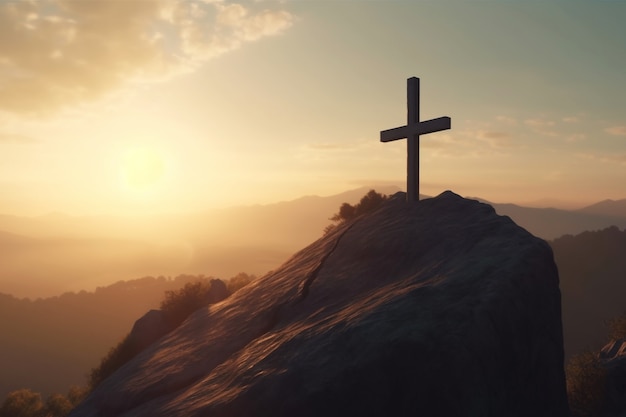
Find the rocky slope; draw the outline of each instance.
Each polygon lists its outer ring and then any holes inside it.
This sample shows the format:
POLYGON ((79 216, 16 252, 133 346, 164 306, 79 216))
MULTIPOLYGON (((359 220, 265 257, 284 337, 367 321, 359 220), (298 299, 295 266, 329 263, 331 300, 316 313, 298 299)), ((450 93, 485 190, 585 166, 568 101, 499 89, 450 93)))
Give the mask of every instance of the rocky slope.
POLYGON ((177 329, 158 340, 99 386, 70 416, 213 416, 384 416, 567 416, 558 274, 548 245, 493 211, 490 206, 448 193, 409 206, 399 192, 375 212, 340 227, 293 256, 284 265, 220 303, 196 312, 177 329))

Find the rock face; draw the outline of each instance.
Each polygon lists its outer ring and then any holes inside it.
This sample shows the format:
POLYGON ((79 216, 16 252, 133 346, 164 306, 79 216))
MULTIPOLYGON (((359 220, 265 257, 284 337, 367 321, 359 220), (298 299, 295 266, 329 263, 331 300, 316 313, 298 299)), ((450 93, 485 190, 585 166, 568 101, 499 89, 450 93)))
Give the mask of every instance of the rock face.
POLYGON ((163 311, 154 309, 149 311, 143 316, 135 322, 129 336, 130 343, 137 351, 141 351, 166 333, 169 329, 163 311))
MULTIPOLYGON (((175 327, 162 310, 152 309, 134 323, 133 327, 128 337, 127 343, 132 346, 133 352, 140 352, 156 341, 175 327)), ((205 301, 208 304, 214 304, 223 300, 229 296, 229 292, 225 283, 219 279, 211 279, 210 284, 210 291, 207 293, 205 301)))
POLYGON ((563 365, 563 346, 558 275, 549 246, 513 223, 508 217, 499 217, 490 206, 446 192, 438 197, 407 205, 403 192, 395 195, 378 210, 339 227, 295 255, 275 271, 248 285, 221 303, 199 310, 178 328, 156 342, 102 383, 70 416, 119 416, 302 417, 325 416, 509 416, 568 416, 563 365))
POLYGON ((626 395, 623 394, 626 392, 626 339, 621 339, 617 340, 613 340, 602 348, 599 354, 600 362, 606 371, 605 390, 603 409, 603 415, 610 416, 620 416, 626 414, 626 395))

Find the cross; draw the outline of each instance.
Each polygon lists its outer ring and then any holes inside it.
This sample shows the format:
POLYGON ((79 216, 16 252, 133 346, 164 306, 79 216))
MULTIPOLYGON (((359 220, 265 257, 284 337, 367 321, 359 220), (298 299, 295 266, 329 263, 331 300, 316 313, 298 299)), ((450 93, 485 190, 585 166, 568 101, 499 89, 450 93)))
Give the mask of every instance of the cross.
POLYGON ((426 134, 449 129, 451 128, 451 118, 446 116, 420 122, 419 117, 419 78, 414 77, 407 79, 407 125, 393 129, 385 130, 380 132, 380 138, 381 142, 386 142, 407 138, 407 201, 411 202, 415 201, 419 201, 419 136, 426 134))

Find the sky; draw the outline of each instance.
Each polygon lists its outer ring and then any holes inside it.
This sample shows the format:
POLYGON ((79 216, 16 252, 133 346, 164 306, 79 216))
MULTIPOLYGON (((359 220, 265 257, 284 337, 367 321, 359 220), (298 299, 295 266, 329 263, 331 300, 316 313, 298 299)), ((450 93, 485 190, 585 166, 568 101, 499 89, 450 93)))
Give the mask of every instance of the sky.
POLYGON ((626 197, 626 1, 427 0, 301 0, 297 1, 137 0, 0 0, 0 213, 33 216, 54 212, 77 215, 185 212, 244 204, 263 204, 310 195, 328 195, 363 186, 406 184, 406 141, 379 142, 380 131, 406 124, 406 78, 421 78, 421 119, 451 116, 452 129, 420 137, 421 193, 436 195, 446 190, 499 202, 577 206, 626 197))

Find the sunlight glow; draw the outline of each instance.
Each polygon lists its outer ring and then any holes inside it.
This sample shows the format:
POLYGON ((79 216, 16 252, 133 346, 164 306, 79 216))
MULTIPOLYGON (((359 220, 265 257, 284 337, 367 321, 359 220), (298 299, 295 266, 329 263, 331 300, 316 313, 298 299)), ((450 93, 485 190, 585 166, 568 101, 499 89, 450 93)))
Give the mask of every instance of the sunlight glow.
POLYGON ((120 176, 124 189, 131 192, 141 193, 154 192, 163 184, 166 172, 166 164, 163 155, 155 149, 144 147, 128 149, 123 155, 120 162, 120 176))

